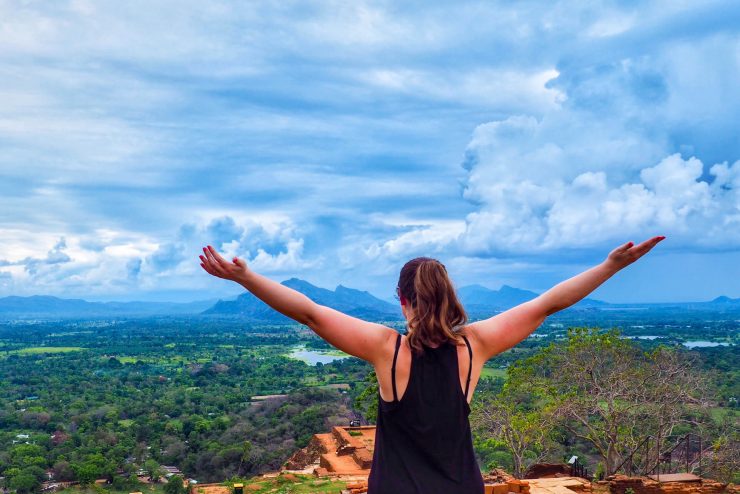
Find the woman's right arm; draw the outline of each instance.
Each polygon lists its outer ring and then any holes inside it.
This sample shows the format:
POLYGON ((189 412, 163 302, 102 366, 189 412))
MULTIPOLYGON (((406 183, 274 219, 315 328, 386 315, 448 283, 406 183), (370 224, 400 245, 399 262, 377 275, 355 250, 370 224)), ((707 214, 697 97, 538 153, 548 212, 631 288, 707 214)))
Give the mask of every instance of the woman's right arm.
POLYGON ((638 259, 648 252, 665 237, 657 236, 643 242, 636 246, 629 242, 611 251, 605 261, 571 278, 560 283, 534 299, 524 303, 488 319, 475 322, 468 326, 487 360, 499 353, 516 345, 530 335, 550 315, 571 306, 584 298, 617 272, 638 259))
POLYGON ((208 246, 200 257, 202 268, 211 275, 238 283, 262 301, 277 311, 312 329, 316 334, 338 349, 374 364, 378 361, 386 359, 397 332, 383 325, 362 320, 343 313, 329 307, 318 304, 302 293, 250 270, 243 259, 234 258, 231 263, 225 259, 212 247, 208 246))

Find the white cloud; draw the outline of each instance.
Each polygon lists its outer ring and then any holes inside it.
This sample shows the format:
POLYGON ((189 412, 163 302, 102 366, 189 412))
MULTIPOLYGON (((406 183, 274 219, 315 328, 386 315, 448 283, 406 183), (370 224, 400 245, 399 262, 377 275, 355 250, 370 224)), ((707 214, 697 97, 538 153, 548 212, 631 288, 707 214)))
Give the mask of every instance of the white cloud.
POLYGON ((247 220, 239 221, 230 216, 219 216, 202 223, 182 225, 174 241, 160 244, 156 252, 143 260, 141 275, 159 279, 175 276, 191 275, 200 270, 198 257, 202 252, 202 247, 210 245, 227 255, 229 259, 235 256, 241 257, 256 270, 269 274, 281 273, 290 270, 300 270, 315 266, 321 261, 317 259, 308 260, 303 257, 303 239, 298 236, 297 226, 291 220, 273 221, 263 221, 252 218, 247 220))
POLYGON ((400 92, 414 98, 422 98, 426 101, 435 100, 448 103, 452 102, 470 105, 482 105, 489 108, 496 108, 500 111, 543 111, 554 106, 565 98, 557 88, 548 87, 546 83, 559 75, 556 69, 538 70, 516 70, 506 67, 501 68, 480 68, 466 72, 430 70, 425 71, 409 69, 376 68, 357 74, 360 80, 383 89, 400 92))
POLYGON ((262 249, 258 249, 255 255, 249 259, 248 264, 250 268, 260 272, 277 273, 294 272, 312 268, 320 265, 322 259, 317 259, 309 261, 302 258, 303 250, 303 239, 293 239, 288 241, 285 250, 274 254, 269 254, 262 249))
POLYGON ((740 228, 732 228, 738 221, 740 210, 738 198, 737 176, 740 171, 740 160, 733 165, 719 164, 710 168, 711 183, 701 179, 704 165, 696 158, 682 159, 678 153, 663 158, 658 164, 640 169, 638 181, 611 182, 608 170, 586 171, 574 176, 562 169, 558 175, 538 159, 523 160, 520 167, 529 169, 528 178, 523 175, 515 162, 511 168, 504 167, 496 158, 493 162, 478 161, 471 170, 471 197, 481 204, 480 210, 468 215, 466 230, 460 239, 461 249, 472 254, 493 253, 506 254, 545 252, 561 248, 587 248, 608 242, 618 242, 661 234, 669 236, 673 246, 719 248, 740 247, 740 228))
POLYGON ((602 37, 611 36, 625 32, 635 24, 635 14, 629 15, 618 12, 614 12, 612 15, 597 19, 586 31, 587 35, 594 37, 602 37))
POLYGON ((367 276, 396 277, 399 269, 406 261, 419 256, 431 256, 443 259, 449 255, 449 247, 464 230, 465 225, 463 221, 457 220, 427 219, 420 221, 391 217, 382 219, 394 226, 386 231, 379 229, 364 235, 348 235, 337 249, 337 267, 350 273, 361 271, 367 276))
MULTIPOLYGON (((149 254, 156 249, 156 243, 141 234, 121 231, 101 230, 83 234, 67 234, 54 237, 50 234, 27 231, 15 231, 15 239, 23 239, 23 245, 36 246, 36 252, 29 256, 19 257, 17 251, 10 249, 0 251, 0 265, 5 264, 12 276, 3 286, 3 294, 28 295, 42 293, 55 294, 64 296, 109 293, 116 293, 123 290, 122 284, 127 280, 127 263, 130 259, 149 254), (44 255, 40 255, 37 250, 48 249, 44 255)), ((131 286, 125 287, 130 290, 131 286)))
POLYGON ((410 230, 392 239, 372 245, 366 250, 368 257, 387 257, 394 260, 414 255, 430 255, 441 252, 443 247, 456 239, 463 231, 464 223, 460 221, 438 221, 432 224, 416 226, 410 230))
POLYGON ((306 259, 303 254, 303 239, 298 236, 296 225, 285 221, 254 220, 236 221, 231 216, 216 216, 201 223, 183 225, 172 241, 162 242, 155 238, 135 233, 106 229, 84 234, 76 234, 54 239, 51 245, 49 235, 29 232, 14 236, 25 238, 21 245, 39 245, 42 240, 47 246, 44 255, 36 252, 20 258, 21 251, 0 252, 0 265, 3 271, 0 295, 10 294, 23 295, 46 293, 67 296, 129 296, 133 293, 169 290, 196 290, 210 277, 200 269, 198 257, 203 246, 211 244, 229 256, 243 256, 252 268, 268 275, 282 274, 320 266, 323 258, 306 259))
POLYGON ((477 126, 467 148, 463 165, 468 171, 463 196, 478 208, 467 216, 467 224, 458 246, 469 255, 510 255, 554 252, 561 249, 595 249, 611 243, 664 234, 673 248, 719 250, 740 248, 739 208, 737 180, 740 164, 703 162, 699 155, 737 159, 737 140, 731 137, 739 103, 736 91, 726 86, 740 71, 740 61, 734 54, 740 40, 720 34, 689 42, 682 40, 638 46, 625 37, 623 50, 610 52, 601 46, 603 59, 597 61, 563 61, 560 75, 547 85, 560 89, 566 98, 539 118, 531 115, 513 115, 477 126))

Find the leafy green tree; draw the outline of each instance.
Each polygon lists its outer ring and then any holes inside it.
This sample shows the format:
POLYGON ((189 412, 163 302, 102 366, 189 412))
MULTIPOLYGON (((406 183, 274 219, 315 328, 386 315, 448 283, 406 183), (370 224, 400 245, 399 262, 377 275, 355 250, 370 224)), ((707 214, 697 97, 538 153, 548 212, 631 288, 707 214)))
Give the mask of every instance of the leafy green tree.
POLYGON ((83 485, 89 485, 94 483, 96 479, 102 475, 102 468, 94 462, 87 461, 83 463, 72 463, 71 467, 74 472, 76 479, 83 485))
POLYGON ((486 437, 495 438, 506 446, 511 454, 512 474, 519 479, 531 464, 542 462, 553 449, 554 443, 552 436, 555 418, 550 407, 535 403, 525 383, 513 380, 507 383, 500 394, 484 393, 473 404, 471 416, 471 425, 475 432, 486 437))
POLYGON ((113 368, 119 368, 123 366, 123 365, 120 360, 119 360, 115 357, 110 357, 107 362, 108 367, 113 368))
POLYGON ((11 461, 13 465, 22 468, 27 466, 36 465, 43 468, 48 464, 45 458, 46 451, 40 446, 33 444, 19 444, 11 449, 10 454, 11 461))
POLYGON ((36 465, 32 465, 22 469, 22 473, 33 475, 39 482, 43 482, 48 478, 44 469, 36 465))
POLYGON ((20 474, 21 473, 21 469, 17 467, 12 467, 7 469, 3 471, 3 473, 6 478, 11 478, 20 474))
POLYGON ((704 465, 702 474, 709 477, 723 482, 736 484, 740 483, 740 430, 736 424, 725 424, 718 438, 714 440, 709 449, 708 460, 704 465))
POLYGON ((146 460, 143 467, 145 472, 147 472, 150 480, 157 483, 162 476, 163 472, 158 462, 152 459, 148 459, 150 460, 146 460))
MULTIPOLYGON (((530 358, 517 362, 510 371, 510 379, 516 382, 527 382, 541 396, 560 424, 571 434, 588 442, 597 450, 603 461, 606 475, 612 475, 624 460, 647 435, 658 437, 659 444, 680 424, 705 420, 709 401, 705 395, 709 388, 705 375, 700 372, 694 358, 679 349, 660 346, 645 353, 634 341, 622 338, 619 329, 604 331, 597 328, 569 328, 566 341, 553 343, 530 358)), ((650 458, 643 458, 643 465, 648 466, 650 458)))
POLYGON ((377 378, 375 371, 373 370, 368 373, 366 379, 368 383, 367 385, 356 398, 353 405, 361 412, 370 423, 375 423, 377 419, 378 397, 379 390, 377 378))
POLYGON ((511 451, 507 445, 486 433, 481 434, 474 430, 473 442, 476 455, 480 460, 483 467, 483 471, 489 471, 495 468, 503 469, 508 472, 512 472, 513 468, 511 451))
POLYGON ((22 470, 20 473, 10 478, 8 485, 9 485, 10 489, 14 490, 19 494, 28 494, 37 490, 40 485, 40 481, 31 473, 22 470))
POLYGON ((184 486, 184 481, 182 476, 176 475, 172 475, 168 480, 163 489, 166 494, 185 494, 186 490, 184 486))
POLYGON ((183 422, 177 419, 173 419, 168 421, 165 427, 165 431, 175 434, 182 434, 183 430, 183 422))

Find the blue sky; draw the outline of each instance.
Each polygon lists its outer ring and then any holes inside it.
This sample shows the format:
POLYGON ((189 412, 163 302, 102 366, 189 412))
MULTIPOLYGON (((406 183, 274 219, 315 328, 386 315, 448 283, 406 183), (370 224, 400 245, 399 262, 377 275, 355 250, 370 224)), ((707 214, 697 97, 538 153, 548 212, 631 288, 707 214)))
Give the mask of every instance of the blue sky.
POLYGON ((420 254, 444 261, 458 286, 477 283, 494 288, 507 284, 539 292, 601 261, 616 245, 657 235, 668 236, 654 251, 607 282, 592 295, 613 302, 707 300, 722 294, 740 298, 740 90, 740 6, 735 2, 632 1, 506 2, 114 2, 0 2, 0 295, 48 294, 99 299, 189 300, 236 295, 241 288, 207 276, 198 265, 199 247, 207 243, 247 259, 252 268, 279 281, 294 276, 331 288, 341 283, 390 298, 402 263, 420 254))

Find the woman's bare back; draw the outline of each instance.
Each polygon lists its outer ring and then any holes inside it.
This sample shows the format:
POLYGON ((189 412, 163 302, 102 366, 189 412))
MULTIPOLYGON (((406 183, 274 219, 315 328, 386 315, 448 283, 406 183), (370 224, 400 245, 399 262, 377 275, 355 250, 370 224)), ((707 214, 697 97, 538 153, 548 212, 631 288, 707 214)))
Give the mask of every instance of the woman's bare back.
MULTIPOLYGON (((384 357, 376 364, 375 369, 378 380, 380 395, 384 401, 393 401, 393 394, 391 376, 391 372, 395 350, 395 338, 391 338, 384 348, 384 357)), ((408 343, 407 337, 403 334, 396 362, 396 388, 398 399, 402 399, 409 382, 412 351, 408 343)), ((471 377, 468 394, 468 402, 470 404, 481 373, 484 362, 476 355, 482 355, 478 341, 474 334, 468 327, 464 327, 461 333, 467 337, 472 349, 473 359, 471 377)), ((470 359, 467 345, 461 343, 457 348, 459 378, 461 390, 464 392, 470 365, 470 359)))

